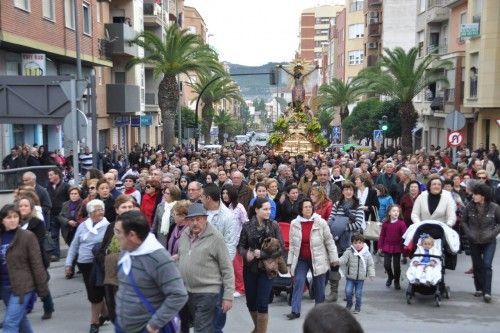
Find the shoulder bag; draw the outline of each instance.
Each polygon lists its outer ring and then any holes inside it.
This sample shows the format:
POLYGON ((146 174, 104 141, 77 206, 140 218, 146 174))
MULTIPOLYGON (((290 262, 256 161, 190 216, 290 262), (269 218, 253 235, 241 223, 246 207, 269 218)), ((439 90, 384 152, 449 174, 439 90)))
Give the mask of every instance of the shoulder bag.
POLYGON ((378 213, 377 209, 374 205, 373 207, 375 216, 375 221, 367 221, 366 224, 366 228, 363 232, 363 234, 366 240, 372 240, 376 241, 379 239, 381 230, 382 223, 378 220, 378 213))

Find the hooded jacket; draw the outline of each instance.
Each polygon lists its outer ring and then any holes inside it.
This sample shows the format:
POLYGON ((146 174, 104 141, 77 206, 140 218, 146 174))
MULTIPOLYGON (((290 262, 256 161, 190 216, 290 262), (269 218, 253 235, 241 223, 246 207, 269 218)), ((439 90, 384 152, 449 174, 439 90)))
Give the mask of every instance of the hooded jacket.
POLYGON ((344 272, 349 279, 358 280, 364 280, 369 277, 375 277, 375 271, 374 262, 368 247, 365 243, 362 250, 358 252, 353 246, 346 250, 342 256, 339 261, 341 265, 346 265, 344 272))

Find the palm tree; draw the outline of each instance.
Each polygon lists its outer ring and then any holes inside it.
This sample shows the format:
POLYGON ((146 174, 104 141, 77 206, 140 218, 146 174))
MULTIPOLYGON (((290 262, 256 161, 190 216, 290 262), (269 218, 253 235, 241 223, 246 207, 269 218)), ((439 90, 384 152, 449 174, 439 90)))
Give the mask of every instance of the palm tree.
MULTIPOLYGON (((203 124, 202 128, 205 144, 210 143, 210 131, 214 116, 214 104, 215 104, 224 99, 230 99, 242 101, 239 86, 231 79, 227 73, 225 75, 208 86, 201 97, 203 103, 202 112, 202 120, 203 124)), ((197 94, 200 94, 201 92, 212 80, 221 75, 220 73, 216 72, 212 73, 200 75, 197 82, 189 84, 197 94)))
POLYGON ((186 30, 181 30, 174 24, 165 29, 165 41, 154 33, 146 30, 137 35, 130 43, 143 47, 146 55, 143 57, 138 57, 134 58, 127 63, 127 69, 139 64, 151 64, 155 66, 153 72, 156 77, 162 77, 158 90, 158 100, 163 126, 163 144, 168 151, 174 146, 174 136, 175 138, 174 125, 175 117, 179 100, 179 87, 176 76, 183 73, 189 75, 195 74, 199 75, 208 71, 221 71, 222 67, 218 61, 217 54, 196 35, 190 33, 186 30))
POLYGON ((330 109, 327 109, 324 108, 320 109, 317 115, 318 121, 320 123, 322 130, 326 130, 327 132, 327 138, 330 138, 331 126, 331 124, 334 118, 334 111, 330 109))
POLYGON ((341 80, 334 78, 330 83, 322 85, 319 91, 320 103, 320 107, 333 110, 339 106, 341 122, 349 115, 348 105, 355 103, 361 95, 365 93, 364 86, 361 81, 356 77, 346 83, 341 80))
POLYGON ((418 56, 418 48, 412 48, 406 53, 402 48, 398 47, 392 50, 384 49, 385 53, 381 58, 376 66, 367 68, 360 73, 360 78, 366 82, 368 91, 389 97, 394 100, 399 102, 399 112, 402 120, 401 125, 401 140, 402 148, 404 153, 411 153, 412 149, 412 131, 415 126, 418 116, 413 105, 412 101, 415 96, 432 84, 440 82, 445 84, 449 84, 445 74, 446 69, 450 68, 451 62, 441 60, 434 55, 428 55, 422 59, 418 64, 416 60, 418 56))
POLYGON ((225 110, 221 110, 214 116, 213 121, 218 127, 218 138, 219 144, 223 145, 224 143, 224 134, 228 132, 234 126, 235 122, 235 121, 231 114, 229 113, 225 110))

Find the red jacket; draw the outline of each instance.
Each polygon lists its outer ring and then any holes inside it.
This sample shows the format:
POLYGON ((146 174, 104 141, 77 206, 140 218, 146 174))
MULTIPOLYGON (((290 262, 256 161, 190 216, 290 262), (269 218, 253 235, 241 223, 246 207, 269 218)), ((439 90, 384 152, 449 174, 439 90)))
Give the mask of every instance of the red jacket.
POLYGON ((414 203, 414 202, 418 196, 414 199, 413 200, 409 194, 410 193, 405 193, 402 197, 400 201, 401 210, 402 210, 403 219, 406 224, 407 227, 411 225, 412 223, 411 219, 411 215, 414 203))
POLYGON ((406 223, 400 219, 393 223, 385 221, 382 225, 380 236, 378 243, 378 248, 382 250, 385 253, 403 253, 403 241, 402 237, 406 230, 406 223))
POLYGON ((315 214, 316 213, 322 217, 325 221, 328 221, 333 205, 333 203, 330 199, 326 199, 321 206, 316 208, 315 210, 315 214))
POLYGON ((152 195, 148 194, 144 194, 141 200, 141 205, 140 210, 146 217, 149 225, 151 226, 153 222, 153 212, 155 211, 157 194, 156 192, 152 195))

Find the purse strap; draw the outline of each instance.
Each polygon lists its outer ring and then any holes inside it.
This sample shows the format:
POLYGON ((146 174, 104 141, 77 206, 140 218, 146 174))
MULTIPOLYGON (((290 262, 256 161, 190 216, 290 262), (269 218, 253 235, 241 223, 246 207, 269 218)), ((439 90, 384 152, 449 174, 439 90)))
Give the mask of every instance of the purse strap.
POLYGON ((375 221, 377 222, 381 222, 379 217, 378 210, 376 206, 371 206, 373 207, 373 211, 375 215, 375 221))

